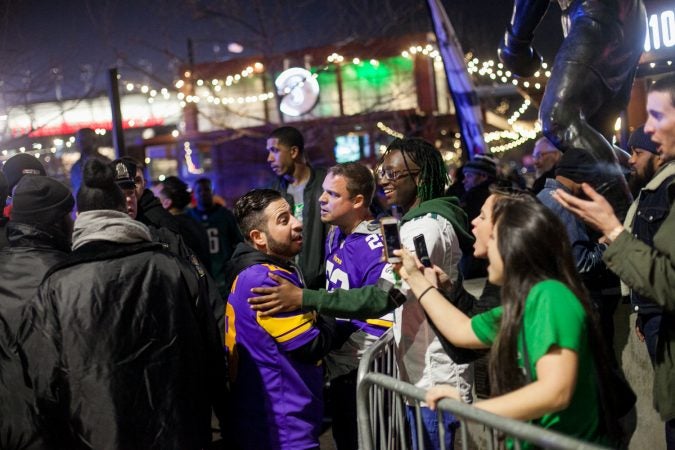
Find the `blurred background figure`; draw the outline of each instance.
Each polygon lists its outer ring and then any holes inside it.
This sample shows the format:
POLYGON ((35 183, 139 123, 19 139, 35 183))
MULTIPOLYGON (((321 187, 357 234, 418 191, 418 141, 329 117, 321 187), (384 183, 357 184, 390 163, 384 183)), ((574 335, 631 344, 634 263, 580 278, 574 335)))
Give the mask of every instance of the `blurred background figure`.
POLYGON ((215 279, 221 296, 226 299, 230 292, 226 292, 226 281, 225 266, 232 256, 235 246, 240 242, 244 242, 233 213, 225 207, 215 204, 211 179, 201 178, 195 182, 193 190, 197 203, 195 208, 186 210, 188 215, 202 225, 206 232, 209 244, 210 264, 210 272, 215 279))
POLYGON ((71 169, 70 176, 70 181, 72 189, 72 192, 76 194, 81 186, 83 169, 84 165, 89 158, 97 158, 107 162, 109 159, 98 151, 98 141, 96 132, 90 128, 82 128, 75 133, 75 143, 80 152, 80 159, 74 163, 71 169))
POLYGON ((532 155, 536 172, 536 178, 532 187, 532 189, 536 196, 544 187, 546 179, 555 178, 555 168, 562 154, 546 137, 541 137, 535 144, 532 155))
POLYGON ((211 259, 209 251, 209 241, 207 233, 200 223, 187 213, 187 209, 192 199, 192 195, 188 188, 188 185, 177 177, 173 176, 169 176, 163 181, 156 185, 153 189, 163 207, 171 213, 176 220, 178 224, 180 234, 185 242, 193 251, 209 271, 211 268, 211 259))

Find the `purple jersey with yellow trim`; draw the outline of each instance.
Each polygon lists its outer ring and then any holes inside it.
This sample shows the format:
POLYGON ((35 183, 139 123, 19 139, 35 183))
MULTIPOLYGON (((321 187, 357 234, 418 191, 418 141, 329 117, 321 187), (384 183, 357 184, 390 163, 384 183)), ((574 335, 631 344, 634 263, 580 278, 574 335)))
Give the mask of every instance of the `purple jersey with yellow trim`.
POLYGON ((287 353, 308 343, 319 335, 319 331, 315 326, 314 314, 297 311, 263 318, 250 308, 247 299, 252 296, 251 289, 255 287, 277 285, 267 274, 271 272, 287 279, 297 286, 304 287, 297 274, 271 264, 256 264, 241 271, 232 285, 226 309, 226 325, 225 340, 230 362, 230 378, 232 382, 232 414, 234 437, 241 449, 304 449, 317 448, 323 411, 322 397, 323 371, 318 361, 314 364, 297 361, 287 353))
MULTIPOLYGON (((383 242, 379 230, 379 223, 365 221, 360 223, 352 233, 345 236, 337 226, 332 228, 326 241, 326 268, 327 290, 359 288, 369 285, 376 285, 388 265, 383 259, 383 242)), ((364 321, 353 319, 346 323, 339 321, 338 326, 349 326, 354 330, 349 339, 341 348, 330 353, 326 359, 327 367, 330 378, 334 378, 357 368, 360 357, 370 344, 382 335, 391 326, 393 318, 392 313, 380 318, 375 318, 364 321)))

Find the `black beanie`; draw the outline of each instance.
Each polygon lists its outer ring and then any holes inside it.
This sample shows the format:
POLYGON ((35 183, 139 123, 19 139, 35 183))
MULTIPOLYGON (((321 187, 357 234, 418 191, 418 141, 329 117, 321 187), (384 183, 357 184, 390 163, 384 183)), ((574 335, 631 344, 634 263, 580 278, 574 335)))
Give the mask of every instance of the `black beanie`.
POLYGON ((46 172, 43 166, 38 159, 31 155, 26 153, 19 153, 8 159, 5 163, 2 170, 7 180, 10 196, 12 191, 19 181, 24 175, 38 175, 45 176, 46 172))
POLYGON ((589 152, 579 149, 573 148, 564 152, 557 164, 555 171, 555 176, 562 176, 571 180, 577 183, 587 182, 592 184, 595 179, 602 174, 602 167, 589 152))
POLYGON ((13 196, 13 205, 10 217, 11 221, 33 224, 52 224, 60 220, 72 211, 75 202, 69 188, 62 183, 50 177, 44 176, 29 176, 21 178, 15 188, 13 196))
POLYGON ((632 133, 629 139, 628 144, 628 149, 630 152, 634 148, 638 148, 643 149, 653 154, 657 154, 657 144, 652 141, 650 136, 644 132, 644 126, 640 126, 632 133))

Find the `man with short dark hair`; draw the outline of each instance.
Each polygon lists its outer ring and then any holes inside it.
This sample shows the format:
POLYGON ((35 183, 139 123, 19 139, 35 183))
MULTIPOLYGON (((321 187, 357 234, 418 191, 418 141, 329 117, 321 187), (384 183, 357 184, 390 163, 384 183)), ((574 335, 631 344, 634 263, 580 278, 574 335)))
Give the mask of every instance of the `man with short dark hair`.
POLYGON ((316 168, 310 165, 304 151, 304 139, 300 131, 293 127, 285 126, 275 129, 269 136, 266 143, 266 149, 268 153, 267 161, 277 177, 270 187, 282 193, 291 206, 294 215, 303 225, 303 235, 305 243, 297 261, 305 278, 307 286, 312 289, 317 289, 325 286, 325 255, 323 244, 327 235, 328 227, 320 221, 320 213, 318 203, 318 199, 322 192, 321 184, 326 176, 326 170, 322 168, 316 168))
POLYGON ((211 180, 207 178, 200 178, 194 184, 193 190, 197 203, 196 207, 187 210, 187 214, 204 228, 208 237, 210 260, 209 272, 216 281, 221 296, 225 299, 229 293, 225 285, 227 277, 225 270, 226 265, 232 256, 235 248, 243 239, 233 214, 229 209, 214 202, 214 194, 211 180))
POLYGON ((43 443, 32 420, 35 413, 32 390, 25 384, 18 351, 18 337, 24 309, 37 292, 38 287, 48 270, 65 259, 69 253, 73 223, 70 213, 74 205, 74 200, 68 187, 58 181, 46 176, 29 176, 21 179, 15 187, 13 198, 14 206, 7 227, 9 245, 0 251, 0 340, 0 394, 0 447, 12 449, 19 448, 43 448, 43 443))
POLYGON ((333 344, 334 324, 310 312, 295 311, 262 317, 251 309, 247 301, 251 287, 276 284, 267 273, 274 274, 296 286, 303 287, 302 276, 292 261, 303 245, 302 224, 293 216, 289 204, 277 190, 257 189, 247 193, 237 200, 234 210, 237 221, 246 241, 238 245, 228 267, 228 299, 226 313, 228 327, 225 338, 231 370, 232 401, 233 439, 238 449, 318 449, 323 412, 322 398, 323 369, 319 363, 322 357, 330 351, 333 344))

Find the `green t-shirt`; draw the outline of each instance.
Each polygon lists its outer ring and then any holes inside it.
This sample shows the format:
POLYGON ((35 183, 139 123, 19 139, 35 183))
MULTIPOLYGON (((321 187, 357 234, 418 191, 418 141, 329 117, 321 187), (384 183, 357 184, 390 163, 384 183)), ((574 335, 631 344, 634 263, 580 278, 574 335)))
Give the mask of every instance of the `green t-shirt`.
MULTIPOLYGON (((537 379, 536 363, 553 345, 572 350, 577 353, 579 360, 576 388, 570 405, 564 410, 548 414, 532 422, 540 426, 590 442, 604 442, 598 431, 599 423, 599 398, 597 393, 595 368, 589 346, 586 327, 587 317, 580 300, 561 282, 553 280, 538 282, 527 295, 524 318, 525 337, 531 366, 530 370, 533 380, 537 379)), ((501 306, 471 318, 472 328, 478 339, 487 345, 492 345, 498 333, 503 310, 501 306)), ((524 369, 522 339, 518 340, 518 365, 524 369)))

